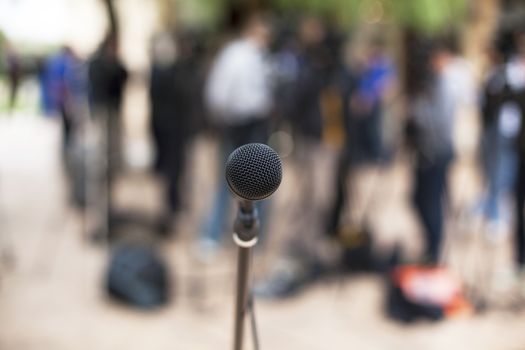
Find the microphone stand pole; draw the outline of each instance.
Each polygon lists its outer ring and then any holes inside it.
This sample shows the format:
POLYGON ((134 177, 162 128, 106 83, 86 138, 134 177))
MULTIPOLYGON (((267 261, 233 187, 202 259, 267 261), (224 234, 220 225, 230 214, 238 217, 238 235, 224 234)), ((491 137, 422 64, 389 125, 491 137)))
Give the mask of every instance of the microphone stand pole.
MULTIPOLYGON (((234 231, 233 238, 238 248, 237 278, 236 287, 236 297, 234 331, 234 350, 242 350, 244 330, 244 322, 246 318, 246 314, 251 303, 249 296, 249 277, 251 257, 253 248, 257 242, 259 230, 259 221, 256 208, 254 206, 254 202, 245 200, 241 200, 237 217, 234 224, 234 231)), ((254 335, 256 333, 254 328, 254 335)))

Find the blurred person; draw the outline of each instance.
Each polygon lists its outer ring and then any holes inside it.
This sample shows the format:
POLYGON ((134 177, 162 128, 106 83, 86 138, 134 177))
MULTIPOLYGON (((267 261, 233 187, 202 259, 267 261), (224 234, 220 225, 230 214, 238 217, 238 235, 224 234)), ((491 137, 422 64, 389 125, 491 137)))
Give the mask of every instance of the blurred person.
POLYGON ((414 138, 415 166, 413 197, 415 206, 424 230, 425 240, 424 261, 437 265, 442 245, 444 214, 444 208, 446 203, 447 179, 448 170, 453 158, 453 129, 460 105, 467 103, 471 103, 473 99, 473 90, 469 74, 469 67, 465 62, 454 54, 451 42, 443 40, 435 43, 431 49, 428 63, 430 73, 424 85, 411 99, 409 108, 415 132, 414 138))
MULTIPOLYGON (((525 276, 525 220, 524 216, 525 198, 525 124, 524 120, 525 114, 525 31, 521 30, 517 35, 516 40, 516 55, 509 62, 507 68, 508 79, 511 90, 511 99, 516 105, 521 118, 520 128, 517 145, 518 155, 518 170, 516 182, 516 210, 515 253, 515 257, 520 274, 525 276)), ((522 289, 522 294, 525 294, 525 288, 522 289)))
POLYGON ((342 212, 348 202, 348 190, 346 184, 349 177, 353 175, 356 166, 363 163, 378 162, 383 158, 384 152, 381 131, 381 119, 383 112, 383 104, 389 88, 392 84, 395 75, 393 66, 390 60, 384 53, 383 43, 376 39, 365 50, 364 55, 359 59, 355 58, 342 69, 340 80, 340 87, 343 110, 343 117, 345 132, 345 142, 338 166, 334 192, 335 196, 334 202, 328 214, 326 227, 328 235, 336 235, 339 228, 342 212))
POLYGON ((275 51, 272 55, 275 75, 275 91, 274 89, 276 119, 279 124, 289 122, 289 117, 294 106, 295 87, 299 69, 299 45, 295 35, 291 32, 291 28, 284 26, 284 28, 279 28, 275 41, 275 51))
POLYGON ((53 115, 56 109, 54 105, 49 87, 49 81, 47 65, 48 65, 48 57, 42 56, 37 59, 37 70, 39 86, 40 94, 40 106, 41 110, 44 115, 49 116, 53 115))
POLYGON ((298 43, 290 58, 295 64, 290 67, 294 75, 288 87, 289 93, 285 102, 284 117, 288 119, 290 123, 294 145, 291 161, 294 166, 295 173, 297 197, 293 200, 291 216, 295 218, 302 217, 295 222, 302 223, 293 229, 298 232, 292 234, 302 236, 304 241, 315 241, 314 237, 319 231, 320 214, 321 210, 319 201, 321 170, 318 165, 323 156, 323 137, 324 123, 321 102, 323 92, 331 80, 330 71, 330 57, 326 42, 326 27, 317 17, 307 17, 300 22, 298 43))
MULTIPOLYGON (((213 122, 219 128, 220 136, 221 169, 231 151, 244 144, 253 142, 266 143, 268 135, 268 120, 273 106, 272 93, 271 69, 267 54, 271 31, 270 24, 264 16, 252 16, 244 25, 239 36, 226 45, 219 53, 211 69, 205 89, 205 97, 213 122)), ((205 220, 202 235, 199 242, 198 253, 201 257, 208 259, 217 246, 225 228, 226 221, 229 217, 230 195, 224 176, 224 171, 218 171, 219 178, 218 187, 210 214, 205 220)))
POLYGON ((108 129, 113 129, 109 132, 115 132, 115 141, 119 136, 117 134, 120 130, 120 121, 121 117, 120 113, 122 105, 124 88, 129 74, 118 56, 116 38, 109 36, 103 42, 99 48, 91 58, 89 64, 90 101, 95 117, 102 117, 104 114, 109 120, 108 129))
POLYGON ((523 282, 525 259, 525 248, 523 208, 525 195, 524 183, 525 179, 524 161, 525 135, 523 124, 523 118, 525 114, 525 48, 523 34, 516 34, 516 29, 513 27, 500 33, 495 46, 489 53, 493 63, 484 87, 481 106, 483 131, 481 145, 483 169, 486 183, 486 187, 481 209, 487 223, 486 234, 490 242, 499 243, 503 238, 510 220, 504 206, 510 203, 509 199, 515 200, 514 256, 515 264, 510 271, 503 269, 497 271, 495 282, 498 287, 505 286, 515 287, 519 297, 523 298, 525 294, 525 286, 523 282), (506 197, 512 194, 511 198, 506 197))
POLYGON ((300 26, 299 39, 299 46, 296 59, 297 63, 297 71, 294 83, 294 90, 290 105, 289 116, 296 141, 298 143, 297 148, 298 152, 303 153, 303 156, 310 154, 311 148, 318 146, 321 140, 323 129, 323 123, 321 109, 321 97, 322 89, 326 86, 328 79, 328 51, 324 43, 326 36, 326 30, 322 22, 314 17, 304 19, 300 26))
POLYGON ((22 73, 22 69, 19 55, 16 52, 9 44, 5 45, 6 57, 6 61, 9 93, 8 104, 8 108, 10 113, 14 111, 15 106, 20 83, 22 73))
MULTIPOLYGON (((88 69, 89 87, 89 99, 94 120, 103 135, 101 155, 105 165, 100 180, 105 183, 98 189, 104 192, 98 196, 96 200, 105 201, 104 205, 96 205, 105 212, 102 226, 107 226, 110 234, 114 219, 112 205, 112 185, 117 172, 120 167, 122 122, 121 110, 124 92, 124 88, 128 78, 128 73, 118 56, 117 47, 117 38, 112 35, 108 35, 89 61, 88 69)), ((101 238, 97 231, 93 239, 101 238)))
POLYGON ((173 226, 174 215, 180 208, 181 197, 180 188, 180 181, 185 169, 185 154, 191 135, 194 121, 200 101, 199 68, 194 56, 194 51, 188 37, 181 40, 178 48, 175 44, 173 38, 167 34, 162 34, 154 38, 152 50, 152 64, 149 91, 151 106, 151 128, 156 151, 155 170, 164 176, 167 184, 165 212, 159 223, 159 229, 161 233, 168 233, 173 226))
POLYGON ((379 161, 384 155, 384 147, 381 132, 383 109, 383 103, 395 76, 394 68, 390 59, 385 52, 385 45, 382 38, 377 37, 367 44, 362 58, 355 64, 354 71, 357 80, 355 89, 345 102, 348 121, 351 125, 347 125, 349 142, 354 142, 352 146, 356 151, 356 156, 364 161, 379 161))
POLYGON ((81 61, 69 46, 64 46, 59 52, 49 57, 44 64, 42 75, 43 85, 43 94, 47 102, 44 107, 48 113, 59 112, 62 122, 62 131, 63 147, 65 152, 71 146, 73 135, 73 127, 75 120, 76 99, 78 91, 81 87, 81 83, 82 77, 79 76, 81 67, 81 61))
POLYGON ((44 112, 51 115, 58 113, 61 119, 62 131, 62 151, 66 170, 71 188, 70 193, 72 202, 76 207, 83 208, 86 204, 85 177, 81 153, 82 143, 81 127, 86 114, 84 108, 87 102, 87 76, 84 63, 69 46, 63 46, 58 52, 42 62, 39 74, 41 82, 42 96, 44 112))
POLYGON ((482 213, 488 224, 488 237, 498 241, 504 232, 504 225, 511 217, 502 217, 505 212, 501 208, 513 188, 517 170, 517 156, 515 145, 520 127, 521 118, 519 108, 515 101, 510 101, 507 97, 513 88, 510 84, 509 65, 504 62, 503 53, 496 47, 491 49, 490 56, 492 66, 483 86, 481 106, 482 128, 482 139, 481 145, 483 169, 486 183, 486 192, 481 205, 482 213))
MULTIPOLYGON (((111 146, 111 153, 116 155, 120 149, 121 117, 121 109, 122 105, 124 88, 129 74, 118 56, 116 37, 108 36, 103 42, 99 48, 91 58, 89 62, 89 71, 88 69, 90 89, 89 92, 90 102, 95 118, 107 118, 107 126, 108 134, 111 146)), ((109 160, 113 160, 111 156, 109 160)))
POLYGON ((181 160, 183 155, 182 147, 184 134, 181 125, 185 116, 178 110, 180 101, 177 100, 176 91, 176 69, 175 64, 177 52, 175 44, 171 35, 167 33, 162 33, 152 39, 152 64, 150 73, 149 92, 150 104, 151 128, 155 150, 154 168, 160 175, 164 176, 168 184, 166 204, 166 212, 160 222, 160 230, 165 231, 169 230, 172 212, 175 212, 178 208, 179 195, 178 190, 178 182, 182 166, 181 160))

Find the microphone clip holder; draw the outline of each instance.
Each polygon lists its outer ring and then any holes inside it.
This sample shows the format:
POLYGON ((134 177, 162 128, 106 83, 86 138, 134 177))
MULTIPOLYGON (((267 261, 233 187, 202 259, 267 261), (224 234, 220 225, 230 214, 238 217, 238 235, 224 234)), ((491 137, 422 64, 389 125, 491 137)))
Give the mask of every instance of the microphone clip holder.
POLYGON ((234 223, 234 241, 238 246, 247 248, 252 247, 257 243, 260 226, 257 210, 252 201, 240 201, 237 217, 234 223))

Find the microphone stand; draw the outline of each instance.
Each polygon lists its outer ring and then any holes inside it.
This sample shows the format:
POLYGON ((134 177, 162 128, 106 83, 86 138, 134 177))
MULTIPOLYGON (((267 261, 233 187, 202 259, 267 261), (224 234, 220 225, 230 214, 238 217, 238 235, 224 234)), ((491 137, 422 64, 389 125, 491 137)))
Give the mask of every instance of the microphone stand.
POLYGON ((236 297, 234 331, 234 350, 242 350, 244 330, 244 323, 247 311, 251 311, 255 349, 258 349, 258 342, 255 322, 255 318, 253 314, 253 299, 249 293, 249 276, 252 250, 258 240, 259 228, 259 221, 256 208, 253 201, 241 200, 237 217, 234 224, 234 230, 233 239, 238 248, 237 278, 236 287, 236 297))

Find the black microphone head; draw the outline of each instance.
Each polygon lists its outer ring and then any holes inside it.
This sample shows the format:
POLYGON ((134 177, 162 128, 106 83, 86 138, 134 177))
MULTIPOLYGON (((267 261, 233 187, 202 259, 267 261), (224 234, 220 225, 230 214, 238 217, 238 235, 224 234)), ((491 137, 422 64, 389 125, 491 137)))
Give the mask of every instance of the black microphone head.
POLYGON ((282 165, 280 157, 273 149, 266 145, 258 143, 250 143, 242 146, 233 151, 230 155, 226 163, 226 169, 225 173, 228 184, 234 194, 243 199, 252 201, 265 199, 275 192, 281 183, 282 177, 282 165))

